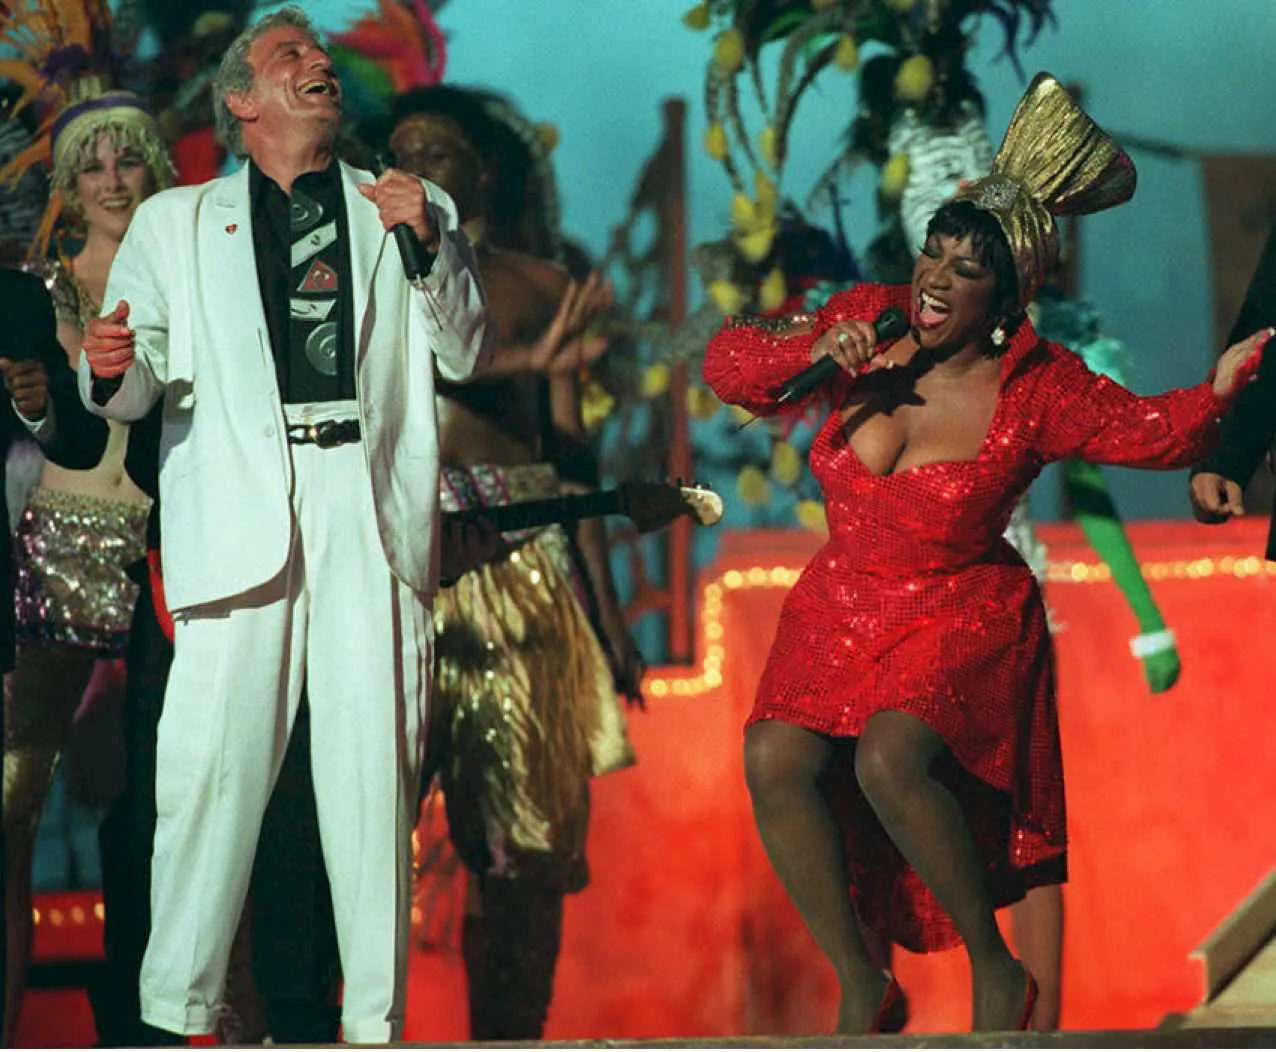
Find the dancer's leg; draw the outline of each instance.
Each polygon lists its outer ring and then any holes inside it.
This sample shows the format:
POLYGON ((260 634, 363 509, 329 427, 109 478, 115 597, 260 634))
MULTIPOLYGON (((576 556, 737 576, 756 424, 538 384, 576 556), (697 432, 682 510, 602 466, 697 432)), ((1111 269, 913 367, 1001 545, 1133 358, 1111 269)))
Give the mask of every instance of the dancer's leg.
POLYGON ((918 718, 896 711, 882 711, 869 719, 856 747, 856 777, 888 835, 952 919, 965 943, 971 964, 974 996, 973 1025, 976 1031, 1015 1029, 1020 1023, 1028 978, 1026 970, 1012 955, 998 928, 993 902, 964 815, 955 796, 932 775, 932 766, 947 746, 939 734, 918 718))
POLYGON ((771 863, 815 941, 828 958, 837 975, 842 993, 838 1033, 864 1033, 869 1030, 886 988, 885 976, 869 957, 851 901, 842 835, 816 782, 834 754, 832 744, 815 733, 777 721, 755 723, 745 734, 745 771, 758 830, 771 863))

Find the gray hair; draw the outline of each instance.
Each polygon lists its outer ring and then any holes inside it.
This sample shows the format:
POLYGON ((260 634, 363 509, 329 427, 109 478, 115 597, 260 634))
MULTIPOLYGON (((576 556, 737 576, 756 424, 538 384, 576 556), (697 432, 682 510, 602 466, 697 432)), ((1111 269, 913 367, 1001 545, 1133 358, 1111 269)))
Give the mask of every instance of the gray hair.
POLYGON ((301 29, 315 41, 319 41, 319 34, 310 20, 298 6, 287 6, 267 15, 240 33, 224 54, 213 82, 213 106, 216 138, 237 158, 245 157, 241 122, 231 112, 226 104, 227 95, 248 93, 254 85, 254 71, 249 59, 249 53, 255 41, 268 32, 282 26, 289 26, 301 29))

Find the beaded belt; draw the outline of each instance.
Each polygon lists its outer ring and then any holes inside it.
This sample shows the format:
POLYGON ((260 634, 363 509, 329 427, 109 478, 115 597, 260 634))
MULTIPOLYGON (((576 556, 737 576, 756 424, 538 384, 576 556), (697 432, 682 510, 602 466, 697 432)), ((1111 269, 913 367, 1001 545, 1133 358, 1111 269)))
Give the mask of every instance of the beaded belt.
POLYGON ((359 441, 361 436, 359 420, 355 419, 349 420, 332 420, 306 424, 288 424, 286 430, 288 442, 296 445, 313 444, 321 448, 329 448, 348 443, 359 441))

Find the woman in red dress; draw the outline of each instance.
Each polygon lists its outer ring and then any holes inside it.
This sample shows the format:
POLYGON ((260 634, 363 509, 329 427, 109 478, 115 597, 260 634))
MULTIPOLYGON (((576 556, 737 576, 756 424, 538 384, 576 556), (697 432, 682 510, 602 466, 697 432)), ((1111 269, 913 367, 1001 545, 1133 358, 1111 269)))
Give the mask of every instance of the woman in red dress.
POLYGON ((788 326, 731 318, 706 350, 704 378, 722 400, 763 416, 778 411, 777 387, 815 359, 831 355, 843 369, 826 389, 833 409, 810 449, 811 467, 824 493, 830 537, 788 596, 746 733, 746 774, 759 831, 770 860, 842 985, 838 1032, 871 1032, 899 993, 893 979, 873 965, 858 924, 921 953, 965 943, 972 970, 974 1030, 1025 1028, 1036 986, 1000 935, 993 912, 1034 886, 1066 880, 1065 808, 1050 642, 1043 602, 1030 569, 1001 536, 1014 505, 1045 464, 1063 458, 1160 469, 1186 468, 1211 447, 1226 402, 1256 367, 1268 330, 1227 350, 1211 382, 1145 399, 1090 371, 1073 352, 1038 338, 1022 312, 1058 256, 1054 215, 1090 212, 1128 200, 1135 183, 1133 164, 1050 77, 1041 74, 1022 99, 990 175, 968 186, 934 216, 910 286, 859 286, 788 326), (878 347, 871 322, 887 307, 904 308, 912 322, 908 336, 878 347))

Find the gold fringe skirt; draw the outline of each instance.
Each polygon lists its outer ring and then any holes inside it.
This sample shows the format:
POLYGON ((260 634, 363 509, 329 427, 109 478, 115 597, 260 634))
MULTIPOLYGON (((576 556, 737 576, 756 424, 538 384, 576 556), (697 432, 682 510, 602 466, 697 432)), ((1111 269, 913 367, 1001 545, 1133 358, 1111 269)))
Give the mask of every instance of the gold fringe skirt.
MULTIPOLYGON (((436 665, 425 777, 437 776, 442 790, 451 838, 461 860, 472 872, 506 876, 533 874, 566 892, 582 889, 588 882, 585 848, 589 813, 589 778, 635 762, 610 666, 574 587, 572 557, 566 534, 557 526, 506 538, 518 546, 505 560, 471 573, 435 597, 436 665)), ((557 495, 558 478, 549 464, 522 467, 445 469, 443 503, 444 511, 557 495)))

